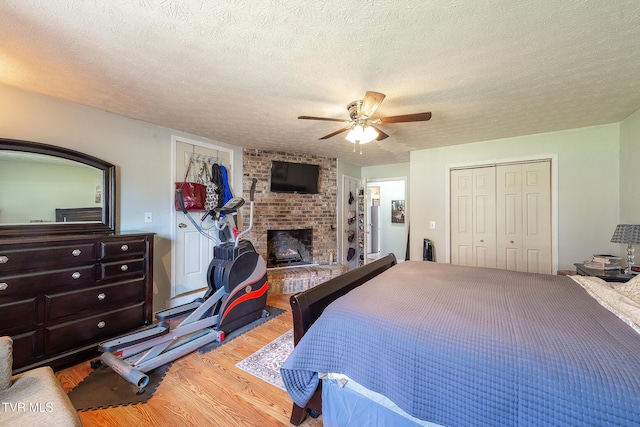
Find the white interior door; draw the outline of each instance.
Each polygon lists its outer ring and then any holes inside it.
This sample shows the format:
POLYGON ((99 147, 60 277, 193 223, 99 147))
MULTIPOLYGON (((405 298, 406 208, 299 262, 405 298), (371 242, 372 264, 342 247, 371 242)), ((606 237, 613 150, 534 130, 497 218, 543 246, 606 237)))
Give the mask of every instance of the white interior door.
POLYGON ((481 267, 485 267, 496 268, 496 206, 495 183, 495 167, 485 167, 472 170, 473 186, 472 220, 473 236, 473 253, 474 265, 481 267))
MULTIPOLYGON (((205 292, 208 286, 207 281, 208 267, 213 256, 213 247, 218 243, 217 239, 213 241, 200 234, 183 212, 174 211, 173 227, 171 301, 168 306, 173 306, 191 301, 205 292)), ((184 181, 186 170, 192 157, 195 161, 195 172, 187 179, 194 180, 201 166, 207 167, 214 162, 226 167, 230 183, 232 175, 231 167, 233 151, 224 148, 189 140, 176 140, 174 144, 174 181, 184 181)), ((193 211, 189 213, 199 225, 205 211, 193 211)), ((210 217, 201 224, 206 228, 210 228, 212 224, 210 217)), ((208 230, 209 235, 217 238, 217 233, 208 230)))
POLYGON ((450 249, 451 264, 501 268, 510 270, 551 274, 553 269, 552 248, 551 162, 546 160, 450 170, 450 249))
POLYGON ((551 195, 550 162, 537 162, 522 165, 523 187, 523 256, 527 267, 526 271, 530 272, 551 274, 553 269, 551 247, 551 195))
POLYGON ((471 169, 450 170, 450 203, 451 263, 456 265, 475 266, 475 262, 473 256, 473 211, 472 207, 473 193, 473 178, 471 169))

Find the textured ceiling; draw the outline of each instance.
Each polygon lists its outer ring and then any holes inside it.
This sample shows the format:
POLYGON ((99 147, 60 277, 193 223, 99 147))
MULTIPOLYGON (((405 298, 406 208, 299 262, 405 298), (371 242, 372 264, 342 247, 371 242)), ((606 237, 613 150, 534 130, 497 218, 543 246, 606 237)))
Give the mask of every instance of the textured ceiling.
POLYGON ((312 1, 278 0, 1 0, 0 5, 0 82, 14 86, 239 146, 337 157, 360 166, 408 161, 411 150, 616 122, 640 108, 640 3, 636 0, 316 0, 312 1), (391 137, 365 146, 363 154, 353 153, 353 145, 344 139, 345 133, 322 142, 317 139, 344 126, 338 122, 297 120, 299 114, 347 119, 347 103, 362 98, 367 89, 388 95, 376 114, 382 116, 431 111, 434 117, 428 122, 379 125, 391 137))

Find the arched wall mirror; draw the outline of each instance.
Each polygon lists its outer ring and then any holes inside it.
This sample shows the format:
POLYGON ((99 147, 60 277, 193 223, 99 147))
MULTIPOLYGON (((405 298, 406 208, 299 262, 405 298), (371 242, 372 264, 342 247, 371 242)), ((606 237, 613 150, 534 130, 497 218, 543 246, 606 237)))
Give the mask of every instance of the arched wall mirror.
POLYGON ((115 209, 115 166, 109 163, 83 153, 55 146, 35 142, 6 139, 0 139, 0 237, 67 234, 101 233, 112 234, 116 230, 115 209))

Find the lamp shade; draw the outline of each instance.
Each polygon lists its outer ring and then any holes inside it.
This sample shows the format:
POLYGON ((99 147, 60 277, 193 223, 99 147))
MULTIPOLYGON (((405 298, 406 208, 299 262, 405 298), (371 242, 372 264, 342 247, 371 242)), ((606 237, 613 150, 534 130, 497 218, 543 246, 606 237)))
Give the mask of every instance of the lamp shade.
POLYGON ((640 244, 640 224, 618 224, 611 239, 611 243, 632 244, 640 244))

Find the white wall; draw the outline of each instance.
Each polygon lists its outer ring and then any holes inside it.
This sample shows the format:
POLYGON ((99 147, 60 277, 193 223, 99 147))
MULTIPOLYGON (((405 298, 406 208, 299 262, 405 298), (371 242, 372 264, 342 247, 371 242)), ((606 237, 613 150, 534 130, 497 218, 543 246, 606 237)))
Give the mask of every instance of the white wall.
MULTIPOLYGON (((620 139, 621 143, 620 154, 620 223, 627 223, 640 224, 640 113, 640 109, 621 122, 620 127, 620 139)), ((636 262, 640 261, 637 257, 636 262)))
POLYGON ((230 148, 235 152, 233 188, 242 188, 242 149, 233 146, 99 110, 24 91, 0 84, 0 137, 32 141, 69 148, 86 153, 116 165, 117 199, 117 221, 120 232, 139 231, 156 233, 154 253, 154 311, 164 308, 169 296, 170 285, 171 213, 173 206, 173 180, 171 176, 171 135, 177 135, 230 148), (153 212, 153 223, 144 223, 144 212, 153 212))
POLYGON ((558 269, 574 269, 573 263, 583 261, 595 253, 618 252, 618 246, 608 242, 620 217, 619 197, 620 171, 620 124, 605 125, 511 138, 417 151, 411 152, 410 177, 411 259, 421 259, 422 238, 433 239, 437 260, 443 261, 448 228, 447 207, 448 166, 456 164, 492 162, 507 159, 553 155, 557 158, 558 206, 558 269), (429 221, 436 221, 436 230, 429 229, 429 221))

